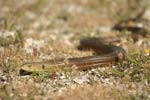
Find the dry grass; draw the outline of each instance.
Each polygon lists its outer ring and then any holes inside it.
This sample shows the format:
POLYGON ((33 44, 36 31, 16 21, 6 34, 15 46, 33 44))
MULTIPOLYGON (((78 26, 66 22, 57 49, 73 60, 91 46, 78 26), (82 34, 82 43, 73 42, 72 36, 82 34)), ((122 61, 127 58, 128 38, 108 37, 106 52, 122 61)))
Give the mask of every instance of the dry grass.
POLYGON ((107 87, 102 85, 86 86, 86 85, 84 86, 77 86, 72 89, 73 88, 66 88, 68 89, 59 95, 59 96, 55 94, 52 98, 55 98, 55 100, 115 100, 115 98, 113 98, 113 94, 112 89, 111 87, 107 87))
POLYGON ((117 0, 113 1, 109 0, 36 0, 0 0, 0 33, 9 34, 15 34, 8 36, 0 36, 0 99, 5 100, 43 100, 112 100, 146 100, 150 99, 150 87, 149 89, 150 81, 150 58, 148 55, 150 51, 144 52, 145 49, 149 50, 150 44, 148 38, 144 38, 136 43, 134 43, 130 36, 130 32, 121 32, 111 31, 110 29, 118 20, 127 18, 130 16, 134 16, 140 11, 143 6, 144 1, 149 1, 147 0, 132 0, 132 3, 126 3, 131 1, 129 0, 117 0), (124 63, 115 65, 111 68, 100 68, 81 72, 76 70, 69 71, 59 70, 58 72, 44 73, 34 73, 28 76, 20 76, 18 72, 23 61, 38 61, 56 58, 92 55, 92 52, 80 52, 75 48, 78 44, 80 39, 86 37, 113 36, 117 36, 119 35, 123 36, 120 43, 115 44, 122 46, 127 52, 129 56, 127 60, 124 63))

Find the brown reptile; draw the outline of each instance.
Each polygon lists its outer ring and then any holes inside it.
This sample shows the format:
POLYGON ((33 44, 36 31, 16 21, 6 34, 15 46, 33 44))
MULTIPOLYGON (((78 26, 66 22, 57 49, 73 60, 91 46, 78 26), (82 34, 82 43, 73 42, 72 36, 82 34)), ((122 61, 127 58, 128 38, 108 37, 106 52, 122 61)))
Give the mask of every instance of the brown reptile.
POLYGON ((100 39, 94 38, 85 38, 87 39, 83 39, 80 41, 80 45, 78 47, 79 50, 85 50, 92 49, 96 54, 97 55, 83 57, 69 58, 55 59, 46 61, 36 62, 27 62, 23 64, 22 63, 21 72, 27 71, 26 72, 49 71, 51 68, 49 67, 60 67, 58 68, 65 67, 70 67, 74 66, 79 70, 86 70, 90 68, 101 66, 114 64, 114 63, 122 61, 125 59, 126 53, 124 49, 120 47, 114 45, 108 44, 104 44, 100 39))
MULTIPOLYGON (((55 59, 47 61, 35 62, 27 62, 23 64, 22 65, 21 70, 24 71, 30 72, 37 71, 49 71, 51 70, 50 67, 58 67, 60 68, 69 66, 67 67, 77 66, 75 67, 79 70, 86 70, 90 68, 96 67, 113 64, 117 62, 123 61, 126 57, 126 53, 124 49, 120 47, 113 45, 109 44, 112 42, 114 42, 121 41, 115 38, 99 38, 85 38, 87 39, 82 39, 80 42, 80 46, 77 48, 80 50, 87 50, 89 49, 94 51, 97 55, 83 57, 69 58, 55 59)), ((144 27, 138 27, 137 24, 139 22, 143 22, 142 17, 145 11, 145 8, 144 8, 133 18, 129 18, 125 20, 119 21, 119 23, 115 24, 113 28, 111 29, 120 31, 125 30, 127 30, 131 32, 131 36, 135 42, 136 41, 137 41, 139 37, 139 35, 145 37, 150 33, 148 29, 144 27), (131 26, 129 23, 131 23, 132 22, 131 26), (133 24, 134 23, 136 24, 133 24)))

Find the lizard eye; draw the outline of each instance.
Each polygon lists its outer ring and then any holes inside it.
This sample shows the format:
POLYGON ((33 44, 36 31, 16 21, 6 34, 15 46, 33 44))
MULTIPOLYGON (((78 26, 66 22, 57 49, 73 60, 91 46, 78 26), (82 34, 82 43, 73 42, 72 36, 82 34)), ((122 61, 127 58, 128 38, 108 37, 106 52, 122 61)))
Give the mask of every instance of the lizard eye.
POLYGON ((33 65, 28 65, 29 68, 33 67, 31 66, 33 65))
POLYGON ((45 69, 45 65, 43 63, 42 68, 43 69, 45 69))

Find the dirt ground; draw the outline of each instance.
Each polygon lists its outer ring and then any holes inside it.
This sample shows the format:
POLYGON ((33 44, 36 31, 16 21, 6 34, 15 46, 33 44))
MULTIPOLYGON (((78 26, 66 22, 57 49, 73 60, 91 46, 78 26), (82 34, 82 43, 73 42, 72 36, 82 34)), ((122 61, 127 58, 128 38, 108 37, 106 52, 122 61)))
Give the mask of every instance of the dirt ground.
POLYGON ((150 29, 150 4, 149 0, 84 0, 0 0, 0 100, 150 100, 150 29), (21 64, 30 61, 40 61, 58 58, 80 57, 89 55, 93 55, 93 53, 89 51, 79 51, 76 47, 80 44, 80 40, 88 37, 102 37, 100 38, 113 37, 121 40, 112 44, 122 47, 127 52, 127 57, 125 61, 109 66, 94 68, 84 71, 79 71, 72 68, 67 69, 61 69, 53 67, 49 72, 34 72, 29 75, 20 75, 21 64), (113 26, 122 25, 121 30, 113 30, 113 26), (127 21, 130 18, 136 18, 136 20, 127 21), (131 30, 127 27, 134 27, 135 31, 131 30), (142 12, 141 16, 135 17, 142 12), (120 23, 125 20, 127 20, 122 24, 120 23))

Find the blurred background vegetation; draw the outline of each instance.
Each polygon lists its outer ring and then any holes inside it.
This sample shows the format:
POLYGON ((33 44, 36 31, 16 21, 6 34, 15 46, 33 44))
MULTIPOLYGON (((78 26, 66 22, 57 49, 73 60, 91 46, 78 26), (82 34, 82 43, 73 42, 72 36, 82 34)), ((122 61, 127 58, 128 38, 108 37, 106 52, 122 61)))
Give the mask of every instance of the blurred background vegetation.
POLYGON ((146 9, 150 7, 150 1, 148 0, 96 0, 20 0, 1 0, 0 3, 0 29, 6 29, 21 28, 25 30, 34 29, 32 28, 38 26, 38 25, 35 25, 35 21, 39 21, 40 24, 38 28, 39 31, 58 27, 63 27, 65 26, 58 25, 56 20, 59 19, 60 22, 60 20, 64 20, 67 21, 63 24, 67 24, 70 27, 75 28, 79 28, 79 29, 87 27, 92 28, 99 25, 108 25, 108 24, 116 22, 118 20, 128 18, 128 17, 137 15, 141 10, 146 9))
MULTIPOLYGON (((20 99, 27 100, 37 96, 39 100, 38 96, 42 97, 50 97, 49 93, 53 88, 57 96, 57 92, 60 87, 65 87, 67 83, 64 82, 70 82, 71 78, 70 74, 74 74, 75 73, 77 78, 81 76, 82 77, 81 72, 64 73, 60 72, 58 76, 56 74, 56 84, 50 78, 50 76, 45 78, 44 74, 37 76, 22 77, 18 75, 18 71, 16 67, 20 67, 21 63, 24 61, 43 60, 45 56, 45 58, 64 57, 81 56, 85 56, 90 53, 79 52, 71 45, 75 41, 80 40, 81 37, 86 36, 92 36, 96 37, 105 32, 101 32, 100 30, 104 30, 107 31, 107 26, 109 29, 121 20, 125 20, 129 18, 133 18, 138 15, 141 11, 145 10, 150 12, 150 0, 0 0, 0 99, 3 98, 7 100, 13 97, 11 100, 16 100, 16 98, 20 99), (66 77, 65 81, 59 77, 66 77), (29 54, 31 50, 33 52, 29 54), (1 80, 3 81, 1 86, 1 80), (40 87, 36 87, 35 84, 38 86, 40 87)), ((91 78, 91 84, 92 82, 96 83, 94 79, 96 76, 99 83, 103 83, 105 79, 109 84, 108 80, 114 79, 114 88, 118 87, 122 89, 122 85, 128 87, 127 92, 117 91, 112 96, 118 100, 133 100, 144 100, 143 98, 147 98, 145 100, 148 100, 150 92, 149 85, 150 81, 149 68, 149 56, 145 57, 145 53, 141 54, 139 53, 129 59, 125 65, 122 64, 118 67, 103 71, 103 70, 84 72, 82 74, 89 74, 91 78), (129 94, 131 93, 130 87, 132 87, 133 94, 129 94), (148 68, 146 69, 142 66, 147 66, 148 68)), ((143 49, 147 48, 149 45, 147 41, 144 43, 147 45, 140 45, 143 43, 141 41, 139 42, 140 46, 138 44, 129 43, 128 38, 125 44, 124 42, 123 46, 132 50, 134 50, 140 47, 143 49)), ((100 89, 104 92, 105 96, 109 93, 107 89, 103 91, 103 88, 98 89, 97 92, 91 87, 89 88, 85 87, 85 95, 90 96, 89 93, 98 93, 100 89)), ((77 89, 77 91, 80 91, 78 95, 79 98, 83 98, 87 96, 82 95, 82 88, 77 89)), ((79 92, 74 91, 68 100, 74 96, 79 92)), ((149 49, 146 49, 148 55, 149 53, 149 49)), ((112 31, 107 34, 111 35, 112 31)), ((90 97, 94 98, 95 94, 90 97)), ((100 94, 97 99, 101 98, 100 94)), ((104 83, 107 88, 107 83, 104 83)), ((75 84, 75 82, 68 84, 75 84)), ((106 100, 107 99, 102 98, 102 100, 106 100)), ((148 16, 150 19, 150 14, 148 16)))

